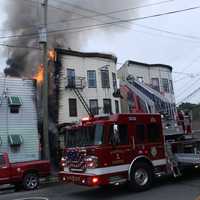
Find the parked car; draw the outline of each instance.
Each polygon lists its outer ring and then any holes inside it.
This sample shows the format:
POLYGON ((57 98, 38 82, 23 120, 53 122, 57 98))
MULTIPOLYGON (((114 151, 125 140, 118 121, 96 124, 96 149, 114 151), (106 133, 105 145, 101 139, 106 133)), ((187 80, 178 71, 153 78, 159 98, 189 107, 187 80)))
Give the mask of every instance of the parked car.
POLYGON ((39 160, 23 162, 15 163, 10 163, 9 158, 7 153, 3 153, 2 155, 0 152, 0 185, 5 184, 12 184, 16 186, 18 188, 23 188, 26 190, 33 190, 39 187, 39 181, 40 177, 46 177, 50 175, 50 162, 47 160, 39 160))

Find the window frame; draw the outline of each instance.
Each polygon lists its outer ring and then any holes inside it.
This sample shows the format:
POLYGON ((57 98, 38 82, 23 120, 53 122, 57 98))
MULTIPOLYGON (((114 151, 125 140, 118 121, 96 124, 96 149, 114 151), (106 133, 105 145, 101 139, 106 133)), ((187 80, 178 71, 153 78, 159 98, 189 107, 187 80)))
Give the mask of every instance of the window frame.
POLYGON ((75 98, 69 98, 68 101, 69 115, 69 117, 77 117, 78 116, 77 103, 77 99, 75 98), (70 101, 74 101, 75 102, 74 106, 75 104, 75 109, 70 103, 70 101))
POLYGON ((144 77, 140 76, 137 76, 137 81, 141 83, 145 82, 144 81, 144 77))
POLYGON ((113 88, 114 92, 117 91, 117 78, 116 73, 112 72, 112 78, 113 88))
POLYGON ((169 80, 169 86, 171 95, 172 94, 174 94, 174 92, 173 81, 171 80, 169 80))
POLYGON ((76 76, 75 69, 71 68, 67 68, 66 70, 67 78, 68 86, 73 88, 74 86, 75 88, 76 82, 76 76), (73 73, 73 76, 70 76, 69 71, 73 71, 74 75, 73 73))
MULTIPOLYGON (((99 113, 98 100, 99 99, 90 99, 89 101, 89 105, 91 113, 94 115, 98 115, 99 113), (96 103, 97 107, 96 108, 96 112, 94 113, 92 112, 91 103, 92 102, 96 102, 97 104, 96 103)), ((94 108, 93 107, 93 109, 94 109, 94 108)))
POLYGON ((87 78, 88 88, 97 88, 97 83, 96 74, 96 70, 87 70, 87 78), (92 83, 89 81, 94 81, 95 84, 93 85, 89 84, 92 83), (90 75, 92 74, 93 72, 94 74, 93 73, 94 77, 92 79, 90 75))
POLYGON ((8 135, 8 142, 11 147, 16 147, 17 146, 18 147, 22 145, 23 143, 23 139, 22 135, 16 134, 12 134, 8 135), (16 141, 16 137, 18 137, 17 140, 20 142, 16 143, 15 144, 16 141), (15 141, 14 140, 15 137, 15 141))
POLYGON ((169 93, 169 80, 166 78, 162 78, 162 87, 164 92, 169 93), (165 84, 166 84, 166 85, 165 86, 165 84))
POLYGON ((151 77, 151 82, 152 88, 159 92, 160 92, 160 83, 159 78, 153 77, 152 79, 151 77), (154 85, 153 82, 156 81, 157 81, 158 85, 154 85))
POLYGON ((101 80, 102 88, 110 88, 110 83, 109 70, 107 69, 101 69, 101 80), (106 76, 104 76, 103 77, 103 73, 105 73, 106 76))
POLYGON ((106 98, 104 99, 103 100, 103 110, 104 114, 112 114, 112 100, 107 98, 106 98), (104 112, 106 111, 105 107, 106 109, 105 102, 108 101, 110 106, 110 110, 109 108, 110 112, 104 112))
POLYGON ((119 107, 119 101, 117 100, 115 100, 115 112, 118 113, 120 112, 119 107))
MULTIPOLYGON (((128 132, 129 128, 129 124, 123 123, 111 123, 108 127, 108 143, 109 145, 120 146, 125 146, 130 145, 129 134, 129 130, 128 132), (123 126, 125 126, 126 127, 126 131, 123 131, 125 130, 123 127, 123 130, 121 133, 124 134, 124 132, 126 132, 126 143, 112 144, 111 139, 111 130, 113 131, 112 135, 114 132, 114 125, 123 126)), ((121 137, 120 136, 122 136, 123 135, 120 135, 120 132, 118 129, 119 137, 120 140, 121 137)), ((125 137, 122 137, 122 139, 123 138, 125 137)))

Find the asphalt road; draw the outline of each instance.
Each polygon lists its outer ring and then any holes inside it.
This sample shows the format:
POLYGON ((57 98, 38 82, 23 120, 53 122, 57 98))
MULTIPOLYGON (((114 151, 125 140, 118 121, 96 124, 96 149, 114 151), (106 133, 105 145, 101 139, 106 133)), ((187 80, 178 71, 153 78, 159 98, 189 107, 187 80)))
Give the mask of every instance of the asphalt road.
POLYGON ((196 200, 199 195, 200 197, 200 171, 185 175, 184 177, 178 180, 175 180, 171 178, 164 178, 157 181, 154 187, 150 190, 143 192, 137 193, 131 192, 127 190, 126 186, 122 186, 114 187, 108 189, 96 188, 90 188, 69 184, 65 185, 57 184, 45 186, 36 191, 20 192, 14 192, 12 189, 8 190, 4 190, 0 191, 0 200, 23 200, 21 199, 30 200, 76 200, 80 199, 85 200, 93 200, 112 199, 135 200, 192 200, 196 200), (38 198, 42 196, 44 198, 38 198))

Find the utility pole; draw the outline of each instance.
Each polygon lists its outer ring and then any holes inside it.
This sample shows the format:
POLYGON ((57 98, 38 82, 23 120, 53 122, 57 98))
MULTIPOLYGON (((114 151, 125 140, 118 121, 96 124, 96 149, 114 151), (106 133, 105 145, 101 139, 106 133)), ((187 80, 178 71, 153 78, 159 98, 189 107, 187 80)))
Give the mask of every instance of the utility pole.
POLYGON ((43 0, 42 6, 43 6, 44 17, 43 26, 42 30, 43 38, 41 41, 41 42, 43 45, 43 57, 44 73, 43 92, 43 133, 44 155, 45 159, 50 159, 49 140, 48 121, 48 61, 47 56, 48 51, 47 42, 47 18, 48 4, 48 0, 43 0))

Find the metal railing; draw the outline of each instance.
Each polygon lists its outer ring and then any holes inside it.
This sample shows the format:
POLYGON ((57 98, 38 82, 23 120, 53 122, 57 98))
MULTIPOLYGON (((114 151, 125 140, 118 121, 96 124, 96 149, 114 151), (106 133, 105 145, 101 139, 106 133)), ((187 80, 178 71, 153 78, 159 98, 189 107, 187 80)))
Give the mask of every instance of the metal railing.
POLYGON ((65 88, 80 89, 82 89, 86 87, 86 78, 84 77, 74 76, 76 77, 66 77, 65 84, 65 88))

